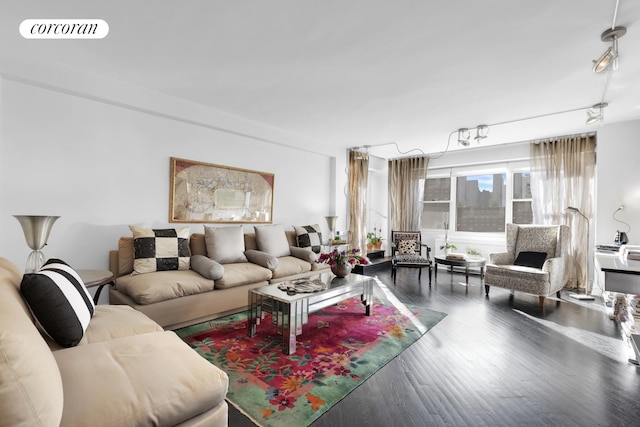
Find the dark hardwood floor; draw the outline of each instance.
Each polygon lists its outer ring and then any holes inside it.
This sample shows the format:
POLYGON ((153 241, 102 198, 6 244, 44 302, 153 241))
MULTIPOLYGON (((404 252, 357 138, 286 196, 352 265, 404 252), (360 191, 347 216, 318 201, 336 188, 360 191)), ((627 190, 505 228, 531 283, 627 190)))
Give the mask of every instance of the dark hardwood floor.
MULTIPOLYGON (((420 285, 416 269, 399 270, 395 288, 387 271, 376 272, 379 279, 404 303, 422 306, 449 314, 439 324, 317 420, 312 426, 559 426, 623 426, 640 425, 640 368, 628 362, 628 347, 621 338, 616 323, 609 319, 600 301, 589 302, 572 299, 563 293, 562 299, 548 298, 543 309, 538 307, 538 297, 517 293, 512 298, 509 291, 494 287, 486 298, 478 276, 471 276, 469 288, 464 287, 464 274, 439 271, 438 280, 429 288, 427 274, 423 274, 420 285)), ((233 427, 254 425, 229 404, 229 425, 233 427)))

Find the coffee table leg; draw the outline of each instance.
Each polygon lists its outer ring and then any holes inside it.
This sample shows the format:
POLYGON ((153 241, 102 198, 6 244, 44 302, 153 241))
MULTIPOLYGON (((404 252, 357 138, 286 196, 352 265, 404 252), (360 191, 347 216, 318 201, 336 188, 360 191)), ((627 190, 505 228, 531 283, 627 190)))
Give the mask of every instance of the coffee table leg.
POLYGON ((301 321, 300 304, 295 301, 288 303, 282 303, 282 309, 283 313, 282 322, 282 351, 286 354, 294 354, 296 349, 296 338, 299 327, 301 330, 301 321))
POLYGON ((259 321, 258 306, 260 308, 261 300, 259 304, 260 296, 250 291, 249 292, 249 318, 247 324, 247 333, 249 337, 254 337, 256 333, 256 327, 259 321))
POLYGON ((367 280, 363 285, 363 293, 361 297, 362 302, 365 306, 365 313, 368 317, 372 314, 373 304, 373 280, 367 280))

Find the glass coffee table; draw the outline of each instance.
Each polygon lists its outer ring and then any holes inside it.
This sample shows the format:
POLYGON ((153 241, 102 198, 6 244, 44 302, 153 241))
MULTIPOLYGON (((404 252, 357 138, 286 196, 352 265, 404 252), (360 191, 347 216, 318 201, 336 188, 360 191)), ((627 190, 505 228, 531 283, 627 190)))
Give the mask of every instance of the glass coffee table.
MULTIPOLYGON (((484 271, 486 264, 486 259, 482 258, 466 258, 462 259, 454 258, 449 258, 438 256, 434 257, 435 264, 434 269, 435 278, 437 281, 438 264, 446 265, 451 267, 463 267, 465 268, 466 284, 467 288, 469 285, 469 268, 480 268, 480 273, 481 285, 484 278, 484 271)), ((452 268, 451 269, 452 274, 452 268)))
POLYGON ((247 332, 250 337, 255 336, 257 327, 264 317, 265 311, 270 312, 272 316, 272 323, 276 325, 278 333, 282 335, 282 351, 286 354, 294 354, 296 349, 296 337, 301 334, 303 325, 307 323, 309 314, 352 297, 359 296, 365 308, 365 315, 370 316, 372 312, 374 278, 353 273, 344 278, 338 278, 330 273, 324 273, 307 278, 323 285, 323 290, 315 292, 288 292, 279 288, 277 283, 249 290, 249 318, 247 324, 247 332))

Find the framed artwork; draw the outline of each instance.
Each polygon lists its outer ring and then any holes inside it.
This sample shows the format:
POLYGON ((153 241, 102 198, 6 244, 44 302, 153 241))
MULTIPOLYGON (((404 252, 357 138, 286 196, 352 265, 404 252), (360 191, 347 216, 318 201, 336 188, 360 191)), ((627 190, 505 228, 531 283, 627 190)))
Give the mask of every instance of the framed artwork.
POLYGON ((182 223, 272 223, 274 174, 229 167, 172 157, 170 172, 170 198, 169 221, 182 223))

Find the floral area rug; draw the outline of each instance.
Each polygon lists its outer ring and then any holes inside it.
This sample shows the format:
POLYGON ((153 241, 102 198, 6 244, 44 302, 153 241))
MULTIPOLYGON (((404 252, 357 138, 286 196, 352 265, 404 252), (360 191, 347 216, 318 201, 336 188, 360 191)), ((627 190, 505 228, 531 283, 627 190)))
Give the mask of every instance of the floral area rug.
POLYGON ((282 337, 278 334, 269 314, 258 324, 256 337, 247 337, 247 313, 245 312, 187 327, 176 331, 179 336, 205 358, 226 372, 230 380, 227 400, 259 426, 306 426, 310 424, 438 323, 446 314, 422 308, 405 306, 398 302, 392 303, 385 298, 376 297, 371 316, 367 316, 359 298, 353 298, 310 315, 297 340, 296 352, 292 355, 282 354, 282 337))

